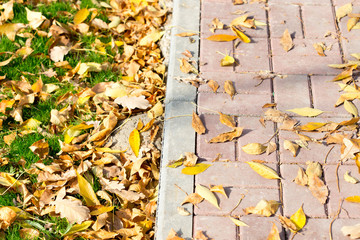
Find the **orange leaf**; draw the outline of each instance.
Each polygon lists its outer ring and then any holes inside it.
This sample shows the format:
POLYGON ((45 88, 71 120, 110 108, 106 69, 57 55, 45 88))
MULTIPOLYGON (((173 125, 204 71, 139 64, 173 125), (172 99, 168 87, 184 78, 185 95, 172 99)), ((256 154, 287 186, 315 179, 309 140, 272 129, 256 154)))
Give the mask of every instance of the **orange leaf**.
POLYGON ((205 39, 212 41, 221 42, 223 42, 232 41, 236 39, 238 37, 233 35, 219 34, 215 34, 217 35, 213 35, 205 39))

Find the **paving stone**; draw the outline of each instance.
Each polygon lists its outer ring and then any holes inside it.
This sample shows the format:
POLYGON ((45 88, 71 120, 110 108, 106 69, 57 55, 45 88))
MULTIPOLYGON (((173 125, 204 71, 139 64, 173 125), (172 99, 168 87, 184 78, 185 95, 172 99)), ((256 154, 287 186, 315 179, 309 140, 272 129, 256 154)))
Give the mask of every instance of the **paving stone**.
POLYGON ((306 169, 306 165, 295 165, 281 164, 280 167, 281 175, 284 180, 282 180, 283 199, 283 203, 284 215, 289 217, 299 209, 303 203, 303 208, 306 215, 312 217, 326 217, 325 209, 323 205, 311 194, 307 187, 301 186, 292 181, 296 178, 299 166, 306 169))
POLYGON ((206 235, 208 237, 211 239, 221 240, 225 240, 236 239, 236 226, 228 217, 208 216, 194 216, 194 237, 197 231, 203 231, 206 235))
POLYGON ((332 39, 294 39, 294 48, 287 52, 283 49, 280 43, 280 39, 271 39, 273 59, 273 63, 274 71, 285 74, 337 74, 338 70, 328 67, 328 64, 341 63, 341 56, 340 52, 339 47, 336 40, 332 39), (329 51, 325 51, 326 57, 319 56, 313 46, 313 43, 324 42, 328 46, 332 45, 332 49, 329 51))
POLYGON ((262 106, 266 103, 271 102, 271 98, 269 95, 259 94, 237 94, 231 99, 229 95, 222 93, 210 93, 200 92, 198 95, 198 104, 199 106, 198 111, 202 113, 214 113, 205 108, 216 111, 220 111, 225 114, 235 115, 258 116, 262 115, 262 106))
MULTIPOLYGON (((360 40, 359 32, 360 30, 356 29, 353 29, 350 31, 347 30, 347 23, 349 19, 349 17, 345 16, 347 17, 343 17, 338 24, 342 35, 346 39, 342 39, 343 44, 344 44, 348 41, 350 42, 358 40, 360 40)), ((360 3, 356 4, 353 4, 353 13, 359 13, 360 11, 360 3)))
MULTIPOLYGON (((356 60, 356 58, 352 57, 351 54, 356 53, 360 53, 360 49, 359 42, 360 39, 359 34, 360 30, 355 30, 354 33, 354 37, 348 37, 349 41, 347 41, 343 40, 342 43, 345 59, 352 60, 356 60), (358 39, 355 39, 356 38, 358 39)), ((352 30, 351 32, 353 32, 352 30)))
MULTIPOLYGON (((221 34, 234 35, 230 28, 224 29, 216 29, 214 34, 210 31, 211 23, 213 20, 213 18, 202 18, 201 21, 201 38, 205 40, 202 41, 209 41, 204 39, 212 35, 217 34, 221 34)), ((218 19, 226 25, 228 26, 230 22, 230 20, 228 20, 218 19)))
MULTIPOLYGON (((228 80, 232 81, 234 86, 237 93, 243 93, 248 94, 246 93, 267 94, 271 94, 271 88, 269 79, 265 80, 260 84, 261 80, 255 79, 256 75, 254 74, 248 74, 216 72, 205 72, 200 75, 205 79, 209 80, 211 79, 217 82, 220 86, 217 92, 224 92, 224 82, 228 80)), ((206 84, 202 84, 197 90, 202 91, 212 92, 211 88, 206 84)))
POLYGON ((234 56, 239 65, 235 66, 235 72, 256 72, 261 71, 270 70, 269 65, 268 43, 268 39, 262 38, 252 38, 252 43, 245 43, 241 42, 237 47, 234 52, 234 56))
POLYGON ((263 239, 267 239, 268 236, 272 228, 273 224, 274 223, 275 223, 280 233, 280 235, 281 239, 285 239, 285 233, 281 230, 283 230, 281 225, 277 217, 257 217, 249 215, 250 216, 245 216, 240 219, 250 226, 248 227, 240 227, 240 240, 246 240, 263 239))
POLYGON ((314 6, 308 5, 301 6, 304 25, 305 38, 324 38, 324 35, 329 31, 336 32, 336 30, 333 15, 333 10, 331 5, 314 6))
POLYGON ((341 228, 345 226, 352 226, 360 223, 359 219, 336 219, 333 223, 332 227, 332 231, 333 239, 350 239, 350 237, 345 237, 341 231, 341 228))
MULTIPOLYGON (((221 194, 215 193, 218 200, 219 205, 221 209, 218 209, 207 201, 204 201, 198 204, 198 208, 194 206, 194 213, 197 215, 219 215, 217 216, 227 215, 231 212, 238 203, 241 198, 243 194, 245 195, 240 204, 232 213, 232 215, 244 215, 243 209, 247 207, 254 206, 262 199, 269 200, 273 200, 280 201, 279 196, 279 189, 249 188, 240 188, 223 186, 228 196, 228 198, 221 194)), ((208 185, 204 185, 208 187, 208 185)))
MULTIPOLYGON (((312 239, 321 240, 325 240, 329 239, 329 224, 330 226, 331 219, 316 219, 308 218, 307 221, 306 225, 304 227, 299 233, 295 235, 294 240, 312 239)), ((338 231, 340 230, 336 230, 333 239, 344 239, 343 237, 339 238, 334 237, 339 236, 338 231)), ((307 212, 304 213, 307 214, 307 212)))
POLYGON ((345 0, 334 0, 334 5, 337 7, 335 8, 340 7, 344 5, 349 3, 350 1, 354 7, 355 4, 356 5, 360 5, 360 0, 355 0, 351 1, 345 0))
POLYGON ((207 130, 205 134, 197 135, 197 153, 200 158, 207 158, 212 160, 216 158, 217 154, 222 154, 221 159, 228 159, 232 161, 235 160, 235 142, 215 143, 208 143, 209 140, 218 135, 222 133, 227 132, 231 130, 230 128, 220 123, 219 119, 219 115, 210 115, 199 115, 204 124, 207 130))
POLYGON ((232 4, 227 1, 221 1, 200 1, 202 2, 201 7, 201 18, 207 18, 214 19, 212 18, 227 19, 236 16, 236 15, 231 14, 234 12, 242 8, 241 6, 232 4))
MULTIPOLYGON (((340 194, 337 188, 336 171, 336 165, 329 165, 324 167, 324 172, 326 183, 329 189, 330 195, 329 194, 328 210, 329 216, 332 217, 336 215, 339 206, 339 202, 341 198, 345 198, 351 196, 360 195, 360 187, 356 184, 349 183, 344 180, 344 174, 348 171, 352 176, 360 180, 360 176, 358 172, 358 168, 354 165, 343 165, 339 167, 338 174, 339 180, 340 194)), ((340 218, 360 218, 360 204, 344 201, 342 205, 342 210, 340 214, 340 218)))
POLYGON ((274 85, 275 99, 276 104, 277 102, 277 108, 282 111, 294 108, 303 107, 310 107, 310 100, 308 84, 308 79, 306 75, 289 75, 284 78, 275 77, 273 81, 274 85))
POLYGON ((268 3, 271 4, 276 4, 274 3, 280 4, 284 4, 305 5, 331 5, 331 1, 329 0, 300 0, 302 1, 294 0, 268 0, 268 3))
POLYGON ((292 5, 275 3, 273 4, 269 4, 269 14, 270 30, 270 34, 272 38, 281 38, 285 30, 288 29, 290 34, 295 38, 303 38, 299 6, 295 5, 292 5))
POLYGON ((242 149, 243 146, 250 143, 266 143, 274 134, 274 124, 269 123, 265 129, 259 121, 259 118, 247 117, 240 117, 238 121, 239 121, 239 126, 244 127, 243 135, 239 138, 238 143, 238 155, 237 159, 242 162, 254 160, 255 159, 273 163, 277 163, 276 152, 271 153, 273 154, 267 155, 266 153, 259 155, 252 155, 245 153, 242 149))
MULTIPOLYGON (((239 187, 268 188, 278 188, 277 180, 272 180, 266 179, 262 177, 250 168, 250 166, 246 163, 229 162, 225 163, 220 162, 216 162, 204 172, 195 176, 195 182, 198 184, 207 185, 211 184, 216 185, 239 187)), ((268 166, 276 170, 276 165, 268 163, 268 166)))
POLYGON ((200 41, 200 72, 214 71, 215 68, 217 70, 215 71, 224 72, 233 72, 233 66, 231 66, 221 67, 220 64, 221 60, 224 56, 220 54, 216 53, 217 51, 221 52, 225 54, 227 52, 232 51, 233 47, 233 43, 231 42, 216 42, 207 40, 203 39, 205 40, 200 41))

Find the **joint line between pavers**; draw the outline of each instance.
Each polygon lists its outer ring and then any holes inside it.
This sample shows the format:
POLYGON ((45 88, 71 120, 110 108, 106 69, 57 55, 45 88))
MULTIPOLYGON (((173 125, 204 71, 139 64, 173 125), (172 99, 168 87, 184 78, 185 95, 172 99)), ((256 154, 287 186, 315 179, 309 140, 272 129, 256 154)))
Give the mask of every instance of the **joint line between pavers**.
POLYGON ((297 6, 299 7, 299 15, 301 27, 302 35, 304 39, 305 37, 305 27, 303 18, 303 14, 302 10, 303 12, 301 5, 297 6))
POLYGON ((308 75, 307 74, 308 86, 309 93, 310 103, 310 107, 313 108, 314 108, 313 94, 312 87, 311 77, 308 75))
POLYGON ((270 26, 269 17, 269 6, 267 2, 266 5, 266 11, 265 11, 267 27, 266 26, 267 31, 268 51, 268 56, 270 72, 273 72, 273 64, 272 55, 271 38, 270 26))
POLYGON ((340 30, 336 17, 336 12, 334 2, 334 0, 330 0, 332 9, 333 18, 335 25, 337 37, 337 39, 339 46, 341 56, 342 60, 342 63, 345 63, 345 57, 343 48, 341 38, 340 40, 341 34, 340 30))

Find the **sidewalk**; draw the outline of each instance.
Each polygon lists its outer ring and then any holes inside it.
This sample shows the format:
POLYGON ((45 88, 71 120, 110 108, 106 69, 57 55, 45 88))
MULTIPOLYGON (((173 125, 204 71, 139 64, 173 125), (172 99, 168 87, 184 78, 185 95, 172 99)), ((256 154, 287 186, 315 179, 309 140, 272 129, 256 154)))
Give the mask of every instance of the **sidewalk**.
MULTIPOLYGON (((182 238, 191 239, 200 229, 209 239, 222 240, 267 239, 274 222, 280 232, 281 239, 291 239, 292 233, 280 224, 278 214, 289 218, 302 206, 307 217, 306 226, 292 239, 330 239, 329 230, 330 223, 336 218, 332 225, 332 239, 350 239, 341 232, 342 226, 350 226, 360 223, 360 204, 344 201, 339 216, 337 216, 340 199, 360 194, 359 185, 346 182, 343 176, 348 171, 356 178, 360 179, 359 173, 354 160, 348 161, 338 169, 340 193, 337 188, 337 165, 341 159, 340 144, 330 145, 309 142, 309 150, 301 147, 295 158, 284 146, 284 140, 299 141, 299 136, 293 131, 284 131, 279 129, 279 124, 267 121, 264 128, 259 121, 266 110, 261 107, 267 103, 277 103, 276 109, 288 114, 303 125, 309 122, 340 122, 351 119, 352 115, 342 106, 333 108, 340 96, 338 84, 330 81, 343 70, 331 68, 327 64, 339 64, 355 59, 349 54, 360 53, 360 29, 347 30, 348 16, 337 22, 335 14, 336 10, 351 0, 272 0, 233 5, 232 0, 175 1, 174 10, 175 23, 178 11, 189 16, 178 21, 179 25, 194 31, 200 26, 200 41, 195 35, 195 43, 189 44, 189 39, 177 37, 175 57, 180 58, 182 52, 189 49, 196 57, 199 42, 199 70, 202 78, 214 80, 221 86, 215 94, 207 84, 202 84, 197 90, 192 86, 177 82, 173 77, 185 75, 178 70, 179 65, 178 61, 169 67, 168 92, 166 109, 163 160, 162 164, 157 228, 157 239, 165 239, 172 227, 182 238), (258 21, 267 24, 256 29, 242 28, 251 39, 251 43, 215 42, 204 39, 214 34, 209 30, 213 18, 217 18, 226 25, 244 13, 258 21), (294 182, 299 166, 306 170, 308 161, 319 162, 322 166, 323 180, 330 192, 325 204, 321 204, 313 195, 309 189, 294 182), (182 216, 178 214, 176 209, 186 197, 185 191, 190 195, 198 184, 208 187, 212 185, 222 185, 228 197, 215 193, 221 209, 218 209, 205 200, 193 208, 192 204, 183 205, 192 215, 182 216), (194 176, 183 175, 179 168, 171 169, 166 167, 167 163, 178 158, 183 152, 195 152, 203 163, 213 164, 207 170, 194 176), (207 143, 210 139, 222 133, 230 131, 229 127, 220 123, 218 115, 215 110, 235 117, 237 126, 244 128, 242 136, 236 140, 224 143, 207 143), (245 215, 243 209, 256 205, 262 199, 278 201, 281 205, 276 213, 270 217, 264 217, 253 214, 245 215), (273 135, 278 149, 271 154, 249 155, 242 150, 243 146, 250 143, 266 143, 273 135), (275 170, 281 176, 281 180, 270 180, 262 177, 250 168, 246 161, 258 160, 275 170), (171 118, 182 115, 191 114, 193 110, 197 111, 207 130, 203 135, 195 134, 191 126, 191 117, 171 118), (321 109, 324 113, 314 118, 302 117, 285 110, 307 107, 321 109), (290 31, 294 45, 290 51, 286 52, 279 42, 286 28, 290 31), (235 66, 221 67, 220 60, 225 57, 217 52, 228 53, 239 63, 235 66), (226 80, 232 81, 235 87, 236 94, 232 100, 223 87, 226 80), (319 56, 312 44, 322 42, 330 48, 325 51, 326 56, 319 56), (229 218, 229 213, 246 223, 249 227, 237 227, 229 218), (253 78, 266 71, 270 71, 276 75, 263 81, 253 78), (194 23, 199 17, 195 10, 200 7, 200 24, 194 23), (233 209, 238 203, 243 193, 245 196, 237 208, 233 209), (219 153, 221 158, 213 162, 219 153), (190 103, 196 101, 198 108, 190 103), (280 75, 287 75, 283 79, 280 75)), ((327 132, 300 132, 308 137, 320 139, 327 132)), ((352 13, 360 13, 360 0, 354 0, 352 13)), ((225 34, 234 35, 231 29, 216 30, 215 34, 225 34)), ((360 109, 359 100, 352 102, 360 109)), ((173 34, 184 32, 177 28, 173 34)))

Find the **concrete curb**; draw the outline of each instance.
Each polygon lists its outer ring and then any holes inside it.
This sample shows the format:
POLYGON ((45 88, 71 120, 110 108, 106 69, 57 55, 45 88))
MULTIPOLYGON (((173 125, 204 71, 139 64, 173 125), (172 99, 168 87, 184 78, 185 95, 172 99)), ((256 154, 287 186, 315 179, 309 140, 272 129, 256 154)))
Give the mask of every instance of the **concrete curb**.
MULTIPOLYGON (((171 228, 178 232, 184 239, 192 239, 193 223, 193 216, 182 216, 178 214, 177 209, 186 196, 175 184, 188 193, 192 193, 194 186, 194 177, 182 174, 180 169, 175 169, 166 167, 170 161, 178 159, 180 155, 186 152, 195 152, 195 133, 191 126, 192 117, 182 115, 189 115, 197 109, 192 103, 196 101, 197 90, 193 86, 178 82, 174 77, 186 77, 186 75, 180 71, 178 58, 181 58, 181 53, 186 50, 191 51, 194 57, 193 59, 198 63, 199 53, 199 36, 191 37, 196 41, 192 44, 188 38, 183 38, 175 36, 175 34, 187 31, 199 32, 200 24, 200 0, 174 0, 173 5, 173 15, 167 83, 167 87, 165 105, 165 116, 163 140, 162 155, 160 170, 159 192, 158 197, 157 216, 155 230, 155 239, 160 240, 165 240, 171 228)), ((193 206, 189 205, 184 207, 191 213, 193 212, 193 206)))

